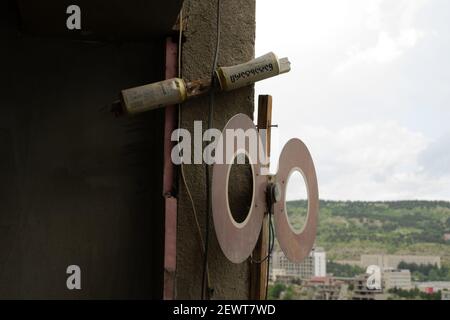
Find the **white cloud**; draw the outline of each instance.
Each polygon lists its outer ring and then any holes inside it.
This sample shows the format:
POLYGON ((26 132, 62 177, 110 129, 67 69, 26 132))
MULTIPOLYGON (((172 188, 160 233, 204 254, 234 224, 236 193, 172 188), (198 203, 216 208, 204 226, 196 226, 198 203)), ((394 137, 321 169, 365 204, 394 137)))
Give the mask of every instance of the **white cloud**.
POLYGON ((416 27, 416 17, 422 8, 427 4, 428 0, 374 0, 369 3, 364 13, 363 21, 365 21, 365 27, 368 31, 376 34, 374 43, 368 45, 361 42, 352 45, 347 54, 348 58, 336 68, 336 72, 342 72, 361 63, 374 63, 382 64, 391 62, 400 57, 415 46, 425 36, 425 32, 416 27))
MULTIPOLYGON (((450 195, 450 174, 437 177, 429 174, 424 168, 420 160, 431 142, 421 133, 411 131, 392 121, 376 123, 366 123, 334 130, 323 127, 304 127, 299 133, 307 143, 315 161, 319 182, 321 198, 328 199, 363 200, 424 199, 447 199, 450 195)), ((304 194, 303 187, 298 182, 289 193, 292 199, 293 194, 304 194)))
POLYGON ((428 174, 437 177, 441 177, 450 174, 450 131, 431 142, 427 148, 421 155, 419 159, 420 163, 424 168, 428 174))
POLYGON ((319 186, 322 198, 359 200, 438 199, 450 200, 450 169, 448 147, 449 135, 436 142, 437 137, 448 131, 450 96, 447 89, 450 85, 448 57, 450 53, 450 44, 448 34, 450 19, 450 5, 448 1, 422 0, 280 0, 275 3, 268 0, 257 0, 257 32, 256 45, 257 55, 272 51, 282 56, 288 56, 293 64, 290 73, 257 83, 256 94, 271 94, 274 98, 273 123, 280 125, 273 133, 272 164, 275 169, 279 152, 286 141, 294 137, 300 137, 311 150, 319 177, 319 186), (277 134, 281 143, 277 144, 277 134))

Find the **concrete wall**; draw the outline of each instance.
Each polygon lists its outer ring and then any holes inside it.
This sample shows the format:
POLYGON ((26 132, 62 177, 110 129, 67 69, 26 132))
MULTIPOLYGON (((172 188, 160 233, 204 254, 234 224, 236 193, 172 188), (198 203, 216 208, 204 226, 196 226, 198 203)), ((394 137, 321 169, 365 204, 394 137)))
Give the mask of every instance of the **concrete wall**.
MULTIPOLYGON (((183 46, 182 70, 184 79, 191 80, 209 77, 215 48, 216 1, 204 0, 187 0, 184 4, 184 13, 187 17, 186 41, 183 46)), ((193 216, 192 208, 183 185, 179 180, 180 194, 178 217, 177 265, 177 276, 176 281, 177 299, 200 299, 202 276, 202 263, 203 259, 198 234, 193 216)), ((222 2, 221 42, 219 56, 219 65, 225 66, 244 62, 254 58, 255 24, 255 0, 228 0, 222 2)), ((211 277, 211 284, 214 290, 213 299, 247 299, 249 295, 249 263, 236 265, 229 262, 224 256, 217 242, 211 217, 210 222, 210 247, 208 259, 211 277)), ((244 113, 252 116, 254 108, 254 91, 252 86, 235 91, 217 95, 214 116, 214 127, 222 130, 227 121, 236 113, 244 113)), ((185 167, 187 182, 192 193, 201 226, 202 234, 204 234, 206 201, 205 192, 205 167, 200 165, 190 165, 185 167)), ((182 127, 193 131, 193 121, 202 120, 204 130, 207 126, 208 96, 184 104, 182 110, 182 127)), ((244 209, 248 200, 249 192, 247 171, 243 168, 241 174, 237 174, 232 196, 236 199, 233 203, 241 203, 240 209, 244 209)))
POLYGON ((116 99, 120 89, 163 79, 164 58, 163 41, 121 44, 86 42, 31 37, 20 33, 17 12, 3 1, 0 6, 0 292, 0 298, 160 298, 162 293, 163 207, 162 197, 163 111, 156 111, 135 118, 115 119, 108 112, 107 105, 116 99), (80 265, 82 272, 82 291, 69 291, 66 287, 66 267, 72 264, 80 265))
MULTIPOLYGON (((37 38, 21 33, 18 28, 20 21, 15 11, 2 2, 0 13, 0 130, 0 298, 162 298, 163 206, 162 197, 163 111, 155 111, 135 118, 113 119, 107 111, 107 105, 116 98, 120 89, 159 80, 163 77, 163 40, 140 43, 117 43, 79 42, 53 38, 37 38), (82 291, 69 291, 66 287, 66 267, 73 263, 82 268, 82 291)), ((188 80, 209 77, 215 44, 215 0, 186 0, 184 8, 188 23, 183 51, 183 77, 188 80)), ((182 183, 178 180, 180 192, 179 197, 176 288, 178 299, 200 298, 202 257, 191 206, 182 183)), ((222 30, 219 65, 233 65, 254 58, 255 22, 255 0, 228 0, 222 2, 222 30)), ((226 260, 218 246, 211 218, 209 262, 214 298, 246 299, 249 295, 249 263, 234 265, 226 260)), ((217 94, 213 125, 220 130, 235 113, 254 114, 253 88, 249 87, 228 93, 217 94)), ((187 181, 193 194, 203 234, 205 217, 205 168, 199 165, 186 167, 187 181)), ((235 187, 230 194, 234 209, 245 213, 249 195, 249 177, 244 167, 233 175, 235 187)), ((184 104, 182 115, 182 127, 192 129, 194 120, 202 120, 206 129, 208 101, 207 97, 184 104)))

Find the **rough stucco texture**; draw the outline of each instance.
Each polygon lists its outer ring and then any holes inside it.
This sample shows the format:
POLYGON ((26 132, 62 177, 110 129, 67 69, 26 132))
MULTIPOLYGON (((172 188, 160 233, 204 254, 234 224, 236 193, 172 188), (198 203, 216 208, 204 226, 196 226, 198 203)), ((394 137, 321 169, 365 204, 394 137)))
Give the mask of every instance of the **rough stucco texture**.
MULTIPOLYGON (((202 0, 191 0, 184 3, 184 14, 187 20, 182 58, 183 79, 191 80, 209 77, 214 54, 216 34, 216 1, 202 0)), ((177 299, 199 299, 201 294, 202 270, 203 259, 201 252, 201 245, 191 205, 181 179, 179 183, 180 188, 178 218, 176 295, 177 299)), ((221 2, 221 39, 218 64, 224 66, 242 63, 254 58, 255 24, 255 0, 229 0, 221 2)), ((249 299, 249 263, 233 264, 224 257, 216 238, 212 218, 210 218, 210 231, 208 260, 212 287, 214 291, 212 299, 249 299)), ((228 120, 237 113, 245 113, 252 117, 254 108, 254 87, 247 87, 231 92, 217 94, 215 100, 214 127, 222 130, 228 120)), ((206 190, 205 185, 205 167, 201 165, 186 165, 185 170, 187 181, 195 203, 202 234, 205 235, 206 190)), ((188 129, 192 134, 194 121, 203 121, 203 129, 207 128, 208 104, 208 96, 185 103, 182 107, 182 127, 188 129)), ((237 183, 233 193, 248 195, 247 183, 237 183)), ((237 180, 246 180, 246 175, 242 174, 237 180)), ((243 199, 243 207, 247 198, 246 195, 243 199)))

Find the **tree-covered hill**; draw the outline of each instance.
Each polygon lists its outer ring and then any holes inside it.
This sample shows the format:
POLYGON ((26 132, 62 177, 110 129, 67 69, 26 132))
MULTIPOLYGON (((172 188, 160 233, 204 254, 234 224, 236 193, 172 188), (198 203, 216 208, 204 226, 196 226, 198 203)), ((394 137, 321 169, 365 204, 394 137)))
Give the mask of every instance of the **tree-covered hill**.
MULTIPOLYGON (((444 240, 444 234, 450 233, 450 202, 416 201, 381 202, 350 202, 320 201, 320 212, 318 232, 316 244, 325 248, 329 257, 333 259, 350 259, 359 260, 360 255, 366 253, 408 254, 427 255, 437 255, 441 256, 445 264, 450 264, 450 242, 444 240)), ((287 207, 291 223, 294 228, 300 229, 306 215, 307 200, 287 202, 287 207)))

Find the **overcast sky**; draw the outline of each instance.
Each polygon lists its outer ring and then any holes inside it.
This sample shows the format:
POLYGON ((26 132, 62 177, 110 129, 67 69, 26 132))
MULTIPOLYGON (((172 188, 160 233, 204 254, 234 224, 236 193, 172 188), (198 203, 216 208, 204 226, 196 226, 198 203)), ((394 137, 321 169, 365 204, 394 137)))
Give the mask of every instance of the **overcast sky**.
MULTIPOLYGON (((256 87, 257 94, 270 93, 274 98, 273 122, 281 127, 274 130, 275 149, 272 159, 277 160, 281 148, 290 138, 297 137, 305 142, 313 155, 319 180, 320 197, 324 199, 347 200, 396 200, 409 199, 450 200, 450 0, 257 0, 257 25, 256 54, 261 55, 273 50, 280 58, 288 56, 293 66, 290 73, 259 83, 256 87), (277 140, 280 147, 276 150, 277 140)), ((299 198, 301 192, 298 188, 296 193, 290 192, 290 198, 299 198)))

